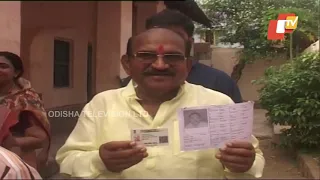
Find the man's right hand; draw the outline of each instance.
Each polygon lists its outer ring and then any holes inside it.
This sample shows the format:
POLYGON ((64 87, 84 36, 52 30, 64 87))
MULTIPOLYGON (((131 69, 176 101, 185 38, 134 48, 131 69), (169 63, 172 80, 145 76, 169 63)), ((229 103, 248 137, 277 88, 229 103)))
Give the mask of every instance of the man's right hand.
POLYGON ((99 154, 107 169, 112 172, 120 172, 138 163, 148 156, 147 151, 146 153, 146 148, 142 147, 137 147, 136 143, 131 141, 112 141, 114 142, 109 142, 104 144, 100 146, 99 150, 99 154))

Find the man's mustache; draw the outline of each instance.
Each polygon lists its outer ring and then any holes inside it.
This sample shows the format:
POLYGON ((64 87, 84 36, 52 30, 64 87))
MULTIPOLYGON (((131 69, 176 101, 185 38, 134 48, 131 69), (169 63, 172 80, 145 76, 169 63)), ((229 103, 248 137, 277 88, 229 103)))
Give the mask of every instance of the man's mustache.
POLYGON ((151 71, 145 71, 143 74, 147 76, 174 76, 175 74, 174 72, 168 71, 159 71, 153 70, 151 71))

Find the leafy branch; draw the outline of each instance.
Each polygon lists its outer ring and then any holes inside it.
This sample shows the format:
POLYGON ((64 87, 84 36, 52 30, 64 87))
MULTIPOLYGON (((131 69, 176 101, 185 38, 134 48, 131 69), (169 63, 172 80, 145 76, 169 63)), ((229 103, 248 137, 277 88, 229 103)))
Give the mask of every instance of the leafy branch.
MULTIPOLYGON (((319 0, 234 0, 204 0, 198 3, 213 22, 217 22, 216 26, 220 28, 215 28, 211 31, 219 30, 225 32, 223 37, 221 38, 221 42, 232 43, 230 44, 239 43, 244 47, 239 63, 247 64, 264 57, 273 57, 281 53, 287 53, 289 56, 289 50, 295 49, 295 56, 318 39, 318 28, 317 23, 319 11, 319 0), (269 21, 272 19, 276 19, 279 13, 286 13, 295 13, 299 18, 298 23, 298 27, 292 35, 292 48, 290 48, 290 42, 287 34, 284 41, 273 41, 267 40, 267 33, 269 21)), ((239 78, 239 73, 241 74, 242 68, 238 69, 235 69, 236 79, 239 78)), ((196 30, 196 32, 203 33, 206 29, 200 26, 196 30)))

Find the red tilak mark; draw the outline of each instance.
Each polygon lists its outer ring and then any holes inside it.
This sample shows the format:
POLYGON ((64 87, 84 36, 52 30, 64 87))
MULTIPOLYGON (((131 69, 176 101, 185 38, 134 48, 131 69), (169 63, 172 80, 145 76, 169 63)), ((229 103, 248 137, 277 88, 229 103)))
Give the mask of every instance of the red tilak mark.
POLYGON ((159 45, 157 52, 158 50, 158 54, 163 54, 164 53, 164 49, 163 45, 159 45))

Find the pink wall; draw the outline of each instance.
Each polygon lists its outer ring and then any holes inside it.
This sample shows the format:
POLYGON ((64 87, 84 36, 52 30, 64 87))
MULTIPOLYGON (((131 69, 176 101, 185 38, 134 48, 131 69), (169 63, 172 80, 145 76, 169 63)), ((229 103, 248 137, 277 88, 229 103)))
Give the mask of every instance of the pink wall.
POLYGON ((25 65, 29 72, 27 76, 31 81, 34 88, 43 95, 44 102, 47 108, 82 103, 86 102, 86 74, 87 52, 87 46, 88 42, 95 42, 94 22, 95 18, 95 2, 39 2, 22 2, 22 33, 21 31, 22 41, 21 56, 26 61, 25 65), (55 37, 71 40, 73 45, 72 74, 72 87, 68 88, 53 88, 53 41, 55 37))
MULTIPOLYGON (((26 62, 26 66, 29 69, 27 77, 31 80, 35 89, 43 94, 43 98, 46 106, 48 108, 73 104, 79 104, 87 101, 87 79, 86 75, 87 71, 87 45, 90 41, 93 45, 95 59, 93 71, 93 82, 95 85, 92 89, 97 93, 105 90, 119 87, 119 83, 116 77, 119 75, 120 67, 120 55, 121 37, 128 31, 121 31, 120 21, 121 23, 121 17, 126 17, 122 22, 127 24, 129 28, 131 23, 130 17, 132 12, 121 11, 122 1, 100 2, 23 2, 22 11, 22 35, 23 39, 22 52, 22 56, 26 62), (72 40, 74 45, 72 69, 72 87, 68 88, 53 88, 53 41, 55 37, 72 40), (127 12, 126 16, 122 14, 127 12)), ((122 41, 127 40, 122 37, 122 41)))
MULTIPOLYGON (((132 14, 133 2, 131 1, 122 1, 121 4, 121 34, 122 34, 120 38, 120 59, 122 55, 126 53, 126 47, 128 39, 132 36, 132 30, 133 12, 132 14), (132 23, 127 23, 130 22, 132 23)), ((120 78, 124 78, 128 76, 127 75, 124 70, 121 64, 120 65, 120 75, 119 73, 120 78)))
MULTIPOLYGON (((165 9, 165 6, 163 1, 146 2, 140 1, 131 2, 129 1, 122 1, 121 11, 123 12, 121 18, 121 29, 123 36, 121 36, 121 42, 120 46, 121 50, 121 55, 125 53, 126 49, 126 45, 127 41, 132 34, 133 29, 135 33, 138 33, 144 30, 145 30, 145 22, 148 17, 157 13, 165 9), (134 3, 134 5, 137 9, 137 13, 133 15, 133 3, 134 3), (127 23, 130 21, 136 21, 132 23, 127 23), (134 19, 133 16, 137 16, 134 19), (127 12, 132 12, 130 13, 125 13, 127 12)), ((120 77, 123 78, 127 77, 127 73, 126 75, 121 65, 120 70, 120 77)))
POLYGON ((119 83, 116 77, 119 75, 120 67, 120 38, 121 30, 120 32, 121 12, 121 1, 99 1, 98 11, 97 32, 97 52, 96 57, 97 61, 96 68, 96 83, 97 93, 105 90, 119 87, 119 83))
MULTIPOLYGON (((119 87, 119 83, 117 77, 120 73, 120 56, 125 53, 126 42, 132 33, 132 2, 128 1, 85 2, 69 1, 46 2, 42 1, 36 2, 0 2, 0 23, 6 25, 1 29, 0 38, 0 46, 2 50, 9 50, 20 54, 23 60, 26 71, 25 77, 29 79, 36 90, 42 94, 46 108, 85 103, 87 100, 87 49, 88 41, 92 43, 94 52, 93 65, 93 91, 97 93, 102 91, 119 87), (53 87, 53 44, 54 38, 70 39, 73 45, 72 62, 72 86, 68 88, 60 88, 58 89, 53 87)), ((163 3, 153 2, 138 2, 139 6, 137 24, 136 28, 142 31, 147 17, 155 13, 163 8, 163 3)))
POLYGON ((141 31, 145 30, 145 22, 148 17, 152 15, 157 13, 157 8, 158 2, 156 1, 142 1, 140 2, 135 2, 137 7, 138 11, 136 15, 137 19, 135 27, 136 29, 136 33, 143 32, 141 31))
POLYGON ((261 59, 257 60, 252 64, 247 64, 243 70, 242 73, 241 77, 238 82, 238 85, 240 89, 243 99, 246 100, 258 101, 259 99, 259 93, 258 91, 261 87, 261 85, 256 85, 252 84, 252 81, 255 80, 259 79, 263 76, 265 71, 268 67, 273 66, 278 67, 288 61, 286 57, 284 56, 280 56, 272 59, 261 59))
POLYGON ((0 1, 0 50, 3 51, 10 51, 15 53, 20 54, 20 40, 21 24, 20 11, 21 5, 20 1, 0 1))

